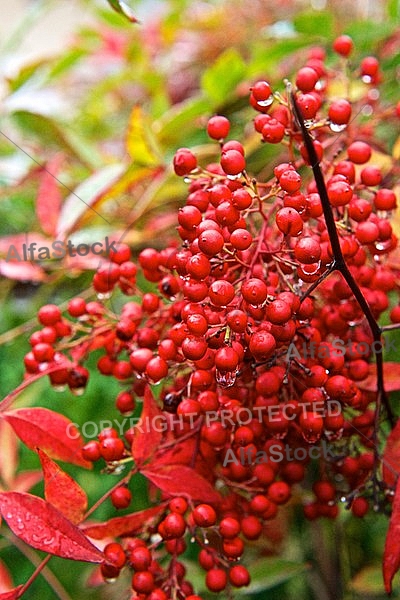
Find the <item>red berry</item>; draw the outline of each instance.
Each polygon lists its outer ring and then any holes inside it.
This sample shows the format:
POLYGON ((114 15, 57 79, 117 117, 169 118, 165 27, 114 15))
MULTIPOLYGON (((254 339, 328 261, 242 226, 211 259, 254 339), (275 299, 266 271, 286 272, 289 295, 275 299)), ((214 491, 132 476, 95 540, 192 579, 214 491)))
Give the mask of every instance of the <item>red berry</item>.
POLYGON ((368 512, 369 508, 369 504, 367 500, 362 497, 358 497, 353 500, 351 507, 351 510, 354 516, 361 518, 368 512))
POLYGON ((292 236, 296 236, 300 234, 303 228, 303 221, 299 213, 295 209, 288 207, 284 207, 279 210, 276 215, 276 223, 279 229, 283 234, 292 236))
POLYGON ((119 509, 123 509, 127 508, 130 504, 132 499, 132 495, 129 489, 125 486, 121 486, 113 490, 111 494, 111 501, 115 508, 119 509))
POLYGON ((187 175, 193 171, 197 166, 197 159, 189 149, 185 148, 180 148, 176 153, 173 160, 173 164, 175 172, 178 176, 183 176, 187 175))
POLYGON ((100 443, 100 451, 103 458, 107 461, 116 461, 121 459, 125 451, 125 447, 123 441, 119 438, 104 438, 100 443))
POLYGON ((143 594, 150 594, 154 588, 155 584, 154 582, 154 578, 153 574, 149 571, 139 571, 134 574, 132 578, 132 587, 134 591, 143 594))
POLYGON ((338 99, 340 100, 333 101, 330 106, 328 112, 328 116, 331 122, 338 125, 344 125, 348 123, 350 119, 352 110, 351 105, 347 100, 343 99, 338 99))
POLYGON ((333 45, 333 49, 339 54, 345 57, 349 56, 353 48, 353 42, 351 38, 347 35, 341 35, 334 40, 333 45))
POLYGON ((229 580, 232 585, 236 587, 244 587, 250 585, 250 575, 248 571, 244 566, 240 565, 235 565, 229 569, 229 580))
POLYGON ((299 70, 296 76, 296 85, 303 93, 309 92, 313 90, 319 78, 318 73, 312 68, 307 66, 300 69, 299 70))
POLYGON ((365 142, 359 141, 354 141, 347 149, 347 154, 349 158, 353 163, 358 164, 362 164, 366 163, 370 159, 372 152, 371 146, 365 142))
POLYGON ((281 481, 273 482, 268 489, 268 498, 274 503, 279 505, 286 503, 290 499, 291 493, 289 485, 285 482, 281 481))
POLYGON ((52 304, 48 304, 41 307, 38 312, 38 319, 42 325, 46 326, 50 326, 55 324, 60 321, 62 316, 61 311, 58 306, 52 304))
POLYGON ((296 259, 300 262, 304 264, 311 264, 319 261, 321 254, 321 247, 319 242, 315 239, 311 237, 301 237, 297 243, 294 249, 294 255, 296 259))
POLYGON ((215 511, 211 505, 205 504, 201 504, 194 508, 192 515, 194 522, 200 527, 210 527, 216 523, 217 516, 215 511))
POLYGON ((239 151, 235 150, 229 150, 222 153, 221 158, 221 166, 224 172, 228 175, 235 176, 239 174, 246 169, 246 162, 244 157, 239 151))
POLYGON ((230 128, 230 123, 227 118, 222 116, 217 115, 210 118, 207 124, 207 132, 210 137, 214 139, 219 140, 224 138, 228 135, 230 128))
POLYGON ((208 589, 213 592, 220 592, 225 589, 226 585, 227 585, 228 579, 226 572, 222 569, 218 568, 213 568, 207 572, 206 577, 206 584, 208 589))

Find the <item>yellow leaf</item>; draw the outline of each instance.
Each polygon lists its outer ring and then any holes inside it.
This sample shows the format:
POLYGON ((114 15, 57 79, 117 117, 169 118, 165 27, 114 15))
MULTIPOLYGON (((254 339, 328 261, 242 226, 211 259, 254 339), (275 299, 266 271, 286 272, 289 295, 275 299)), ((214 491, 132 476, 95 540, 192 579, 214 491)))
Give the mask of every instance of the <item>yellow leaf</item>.
POLYGON ((135 164, 145 166, 160 164, 160 161, 154 148, 154 142, 151 138, 150 127, 144 118, 142 110, 140 106, 135 106, 132 111, 129 120, 126 138, 126 149, 135 164))
POLYGON ((392 154, 392 155, 395 160, 399 160, 400 158, 400 136, 399 136, 396 141, 393 147, 392 154))

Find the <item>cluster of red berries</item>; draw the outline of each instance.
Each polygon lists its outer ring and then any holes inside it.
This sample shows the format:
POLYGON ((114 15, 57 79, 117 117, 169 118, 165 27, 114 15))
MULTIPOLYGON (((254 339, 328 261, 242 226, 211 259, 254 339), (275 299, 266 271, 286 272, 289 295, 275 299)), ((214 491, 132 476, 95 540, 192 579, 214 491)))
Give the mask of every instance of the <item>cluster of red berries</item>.
MULTIPOLYGON (((208 119, 207 132, 218 148, 218 162, 202 166, 189 148, 178 149, 172 162, 176 173, 188 182, 187 202, 178 212, 178 232, 181 242, 174 241, 164 249, 144 248, 137 259, 144 278, 153 284, 153 291, 144 293, 136 286, 137 267, 126 244, 121 243, 94 275, 93 285, 99 300, 89 302, 77 297, 69 302, 67 320, 55 305, 43 306, 38 315, 43 328, 31 336, 32 349, 25 358, 26 372, 34 374, 68 358, 69 364, 49 374, 52 385, 68 385, 76 394, 85 387, 89 374, 82 364, 93 350, 102 348, 97 370, 120 381, 124 388, 116 399, 116 408, 124 415, 133 414, 149 385, 154 385, 165 417, 164 441, 178 446, 194 441, 190 455, 179 461, 194 468, 220 492, 220 503, 197 503, 181 496, 163 499, 163 512, 143 525, 142 535, 106 546, 107 562, 101 567, 105 579, 113 579, 126 564, 134 571, 132 579, 133 598, 160 600, 171 598, 197 600, 179 557, 185 550, 187 537, 199 545, 198 561, 205 570, 207 589, 217 592, 250 584, 249 572, 240 562, 247 541, 261 537, 267 523, 292 496, 291 488, 303 482, 309 463, 318 463, 311 502, 305 494, 305 514, 308 519, 338 516, 340 500, 347 502, 354 515, 362 517, 370 509, 372 471, 376 486, 376 394, 362 385, 369 375, 374 339, 365 315, 341 273, 331 273, 335 256, 319 191, 309 168, 310 159, 290 99, 291 86, 275 93, 267 81, 259 80, 251 87, 250 104, 257 112, 253 124, 263 143, 283 144, 288 152, 265 181, 254 180, 246 171, 245 144, 229 139, 230 121, 219 114, 208 119), (117 286, 126 295, 135 296, 117 313, 107 301, 117 286), (165 568, 162 551, 171 559, 165 568), (311 450, 320 450, 317 462, 311 450)), ((374 165, 374 140, 371 131, 349 122, 366 103, 378 115, 381 109, 371 91, 381 80, 378 61, 372 57, 364 58, 356 74, 366 88, 356 107, 348 98, 331 98, 330 84, 338 72, 326 66, 324 50, 316 47, 294 77, 295 99, 311 136, 324 178, 343 257, 376 320, 389 308, 389 294, 398 292, 398 271, 386 258, 398 245, 389 220, 397 199, 391 187, 393 175, 374 165), (337 132, 347 153, 337 157, 337 132)), ((129 428, 121 439, 113 428, 105 430, 82 449, 85 460, 103 460, 113 468, 129 459, 136 428, 129 428)), ((110 498, 117 509, 131 504, 132 494, 124 484, 113 491, 110 498)), ((345 59, 352 50, 352 40, 343 35, 335 40, 333 49, 345 59)), ((391 491, 379 480, 382 504, 391 498, 391 491)), ((391 309, 392 322, 400 323, 400 305, 391 309)), ((385 119, 398 119, 399 111, 384 109, 385 119)))

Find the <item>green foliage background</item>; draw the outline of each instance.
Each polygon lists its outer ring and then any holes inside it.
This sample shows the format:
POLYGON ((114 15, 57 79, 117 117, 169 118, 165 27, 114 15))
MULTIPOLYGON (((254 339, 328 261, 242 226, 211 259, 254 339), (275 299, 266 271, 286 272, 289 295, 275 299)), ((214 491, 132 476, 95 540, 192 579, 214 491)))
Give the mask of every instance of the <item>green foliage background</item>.
MULTIPOLYGON (((258 77, 265 77, 274 84, 300 67, 311 45, 324 45, 332 62, 331 42, 340 32, 352 35, 359 56, 379 53, 384 77, 381 92, 389 103, 398 101, 398 72, 400 61, 399 3, 395 0, 379 4, 380 19, 361 18, 352 2, 333 2, 323 11, 289 0, 283 3, 262 2, 166 0, 159 5, 159 19, 144 12, 143 22, 135 26, 105 3, 82 2, 82 6, 91 7, 99 25, 81 28, 73 45, 62 55, 23 66, 7 83, 6 98, 0 116, 0 128, 15 144, 0 135, 0 237, 41 230, 34 212, 38 186, 34 162, 24 151, 42 165, 59 151, 65 156, 59 179, 72 190, 91 176, 111 166, 121 167, 120 185, 99 205, 109 224, 77 203, 75 221, 70 233, 94 241, 116 231, 138 251, 152 241, 161 244, 174 233, 174 211, 184 197, 185 186, 173 176, 170 164, 176 148, 193 145, 205 160, 214 157, 217 148, 207 140, 203 126, 209 116, 217 112, 232 118, 232 137, 245 130, 245 144, 250 172, 266 174, 272 170, 275 149, 261 144, 246 126, 252 118, 247 99, 249 85, 258 77), (125 143, 132 107, 142 107, 135 121, 136 130, 125 143), (61 95, 69 110, 61 111, 50 104, 53 91, 61 95), (44 93, 42 105, 28 101, 39 92, 44 93), (23 100, 18 109, 12 108, 16 96, 23 100), (13 178, 11 167, 19 174, 13 178)), ((273 600, 284 597, 315 600, 383 598, 380 567, 387 517, 371 514, 361 522, 343 512, 336 522, 305 523, 299 509, 276 557, 268 546, 263 560, 250 565, 254 586, 235 597, 273 600)), ((2 397, 19 384, 23 375, 23 355, 28 351, 28 336, 36 326, 35 313, 46 302, 62 303, 89 287, 91 275, 87 272, 71 272, 56 262, 43 265, 48 280, 42 285, 3 277, 0 284, 0 361, 2 368, 0 387, 2 397)), ((41 380, 19 396, 16 406, 40 405, 61 412, 78 423, 119 417, 113 403, 119 388, 118 383, 97 375, 93 356, 90 382, 84 397, 74 397, 68 392, 57 393, 41 380)), ((61 599, 125 598, 126 580, 104 588, 83 588, 92 568, 54 558, 48 566, 66 590, 58 592, 61 599)), ((0 541, 0 557, 9 568, 16 584, 24 582, 32 573, 31 556, 41 554, 16 546, 3 525, 0 541)), ((95 471, 89 473, 66 466, 86 490, 92 503, 115 482, 95 471)), ((55 598, 55 593, 41 576, 24 597, 45 600, 55 598)), ((191 579, 205 598, 214 596, 204 592, 204 578, 193 561, 189 567, 191 579)), ((39 461, 33 453, 20 447, 22 470, 38 468, 39 461)), ((134 509, 144 508, 146 501, 140 482, 134 490, 134 509)), ((115 513, 108 504, 96 511, 95 519, 108 518, 115 513)), ((383 132, 389 148, 396 142, 396 131, 383 132)), ((66 188, 59 187, 64 198, 68 196, 66 188)), ((32 491, 43 494, 40 484, 32 491)), ((96 191, 88 189, 89 200, 96 191)))

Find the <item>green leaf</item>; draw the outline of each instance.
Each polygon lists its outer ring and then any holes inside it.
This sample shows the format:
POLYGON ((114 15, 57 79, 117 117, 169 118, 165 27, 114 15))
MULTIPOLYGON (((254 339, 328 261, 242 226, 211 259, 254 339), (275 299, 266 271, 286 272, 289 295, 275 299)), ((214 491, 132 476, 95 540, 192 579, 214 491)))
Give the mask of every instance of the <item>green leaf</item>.
POLYGON ((263 559, 255 562, 249 569, 251 577, 251 582, 250 586, 237 595, 237 598, 245 598, 250 595, 257 594, 263 591, 271 589, 286 582, 310 569, 310 565, 304 563, 300 563, 272 557, 263 559))
POLYGON ((308 11, 299 14, 294 17, 294 26, 299 33, 315 36, 316 32, 318 32, 326 38, 333 36, 334 27, 334 23, 332 14, 327 12, 308 11))
POLYGON ((90 211, 93 216, 97 216, 103 219, 107 223, 109 222, 94 208, 97 202, 103 197, 106 192, 122 174, 125 169, 123 165, 117 164, 112 164, 98 171, 88 178, 75 189, 66 199, 62 207, 57 230, 57 239, 61 239, 74 229, 80 221, 86 212, 90 211))
POLYGON ((198 118, 206 113, 211 111, 210 103, 208 99, 201 97, 194 97, 175 105, 154 123, 154 129, 158 134, 160 141, 166 143, 170 146, 174 147, 180 145, 183 134, 187 140, 194 133, 196 133, 199 128, 196 122, 198 118))
POLYGON ((236 87, 245 76, 246 72, 246 64, 237 50, 230 48, 221 54, 213 65, 204 72, 202 79, 202 88, 209 98, 214 101, 216 105, 223 104, 234 92, 236 87))
POLYGON ((121 14, 127 18, 130 22, 134 23, 138 22, 138 21, 130 7, 122 0, 108 0, 108 1, 110 5, 117 13, 121 14))
POLYGON ((397 22, 400 18, 400 1, 398 0, 389 0, 387 5, 387 9, 389 17, 393 20, 397 22))
POLYGON ((382 568, 380 565, 374 566, 372 565, 364 568, 356 574, 350 582, 349 587, 355 592, 364 598, 367 596, 374 596, 383 594, 383 589, 382 568))

